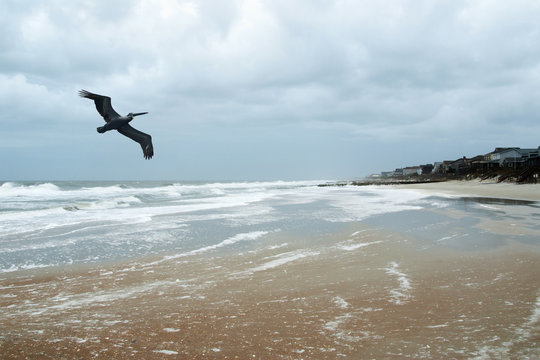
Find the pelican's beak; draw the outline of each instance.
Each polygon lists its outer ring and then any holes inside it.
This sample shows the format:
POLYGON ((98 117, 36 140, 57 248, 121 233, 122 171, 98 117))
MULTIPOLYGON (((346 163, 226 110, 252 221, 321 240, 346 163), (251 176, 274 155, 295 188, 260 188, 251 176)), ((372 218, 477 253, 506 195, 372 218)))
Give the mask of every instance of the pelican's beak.
POLYGON ((148 114, 148 112, 143 112, 141 113, 135 113, 132 115, 133 117, 141 115, 148 114))

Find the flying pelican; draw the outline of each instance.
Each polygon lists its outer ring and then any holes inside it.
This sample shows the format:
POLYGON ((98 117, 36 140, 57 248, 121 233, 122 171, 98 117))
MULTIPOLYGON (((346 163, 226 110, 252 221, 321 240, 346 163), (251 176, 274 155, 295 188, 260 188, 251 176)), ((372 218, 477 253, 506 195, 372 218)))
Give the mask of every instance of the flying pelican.
POLYGON ((135 113, 130 113, 126 116, 119 115, 113 108, 111 104, 111 97, 100 95, 89 92, 85 90, 79 90, 79 96, 94 100, 95 105, 98 112, 104 119, 106 123, 105 125, 97 128, 98 133, 104 133, 107 131, 116 129, 119 132, 140 144, 145 158, 150 160, 154 154, 151 136, 136 129, 129 125, 129 122, 136 116, 147 114, 149 112, 135 113))

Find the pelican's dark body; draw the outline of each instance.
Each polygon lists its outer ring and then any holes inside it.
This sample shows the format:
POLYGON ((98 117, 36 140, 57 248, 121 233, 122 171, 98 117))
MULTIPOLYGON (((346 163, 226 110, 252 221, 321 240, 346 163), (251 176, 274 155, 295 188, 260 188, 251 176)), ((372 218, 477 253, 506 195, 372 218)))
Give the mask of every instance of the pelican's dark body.
POLYGON ((128 123, 133 119, 126 116, 121 116, 121 117, 113 119, 108 122, 103 126, 97 128, 98 133, 103 133, 110 130, 117 130, 121 127, 128 124, 128 123))
POLYGON ((133 128, 129 123, 135 116, 147 114, 147 112, 139 113, 130 113, 126 116, 119 115, 112 107, 110 97, 91 93, 85 90, 81 90, 78 94, 82 97, 94 100, 95 105, 97 110, 106 122, 104 126, 98 127, 97 130, 100 133, 105 133, 106 131, 115 130, 137 142, 140 144, 145 158, 150 159, 154 154, 151 136, 133 128))

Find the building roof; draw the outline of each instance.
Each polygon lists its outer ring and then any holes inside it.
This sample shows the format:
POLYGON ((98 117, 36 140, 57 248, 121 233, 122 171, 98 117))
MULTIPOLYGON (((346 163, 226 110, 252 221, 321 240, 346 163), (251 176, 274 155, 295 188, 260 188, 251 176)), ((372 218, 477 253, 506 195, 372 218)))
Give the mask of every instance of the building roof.
POLYGON ((540 151, 538 148, 532 148, 534 149, 528 148, 530 149, 519 149, 518 151, 523 155, 530 156, 532 154, 539 154, 539 150, 540 151))

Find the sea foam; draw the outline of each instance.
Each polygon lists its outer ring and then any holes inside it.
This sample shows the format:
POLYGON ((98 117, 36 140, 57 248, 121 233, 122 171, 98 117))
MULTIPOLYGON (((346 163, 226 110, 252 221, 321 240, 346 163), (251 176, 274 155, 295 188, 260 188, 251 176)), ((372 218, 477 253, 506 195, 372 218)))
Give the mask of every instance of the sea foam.
POLYGON ((269 233, 265 231, 256 231, 254 232, 237 234, 218 243, 193 250, 173 255, 166 256, 159 260, 146 265, 154 265, 166 261, 168 261, 194 255, 229 246, 242 241, 250 241, 255 240, 269 233))
MULTIPOLYGON (((330 223, 358 221, 373 215, 422 207, 417 202, 423 195, 410 191, 386 188, 345 186, 341 187, 318 187, 319 181, 296 182, 277 181, 273 182, 227 182, 199 183, 127 182, 123 183, 101 182, 62 182, 22 183, 8 182, 0 185, 0 269, 13 271, 29 265, 44 266, 59 264, 108 261, 135 257, 154 256, 173 258, 199 254, 224 248, 236 242, 257 238, 274 231, 315 231, 319 225, 322 229, 330 223)), ((261 268, 271 268, 296 260, 309 253, 297 253, 273 260, 261 268)), ((342 250, 351 251, 372 243, 352 243, 342 244, 342 250)))
POLYGON ((399 269, 399 265, 395 262, 391 262, 387 268, 385 268, 387 273, 396 277, 399 283, 399 287, 394 289, 390 291, 391 295, 391 300, 389 301, 398 305, 402 304, 410 298, 410 292, 412 288, 409 280, 406 274, 399 269))

